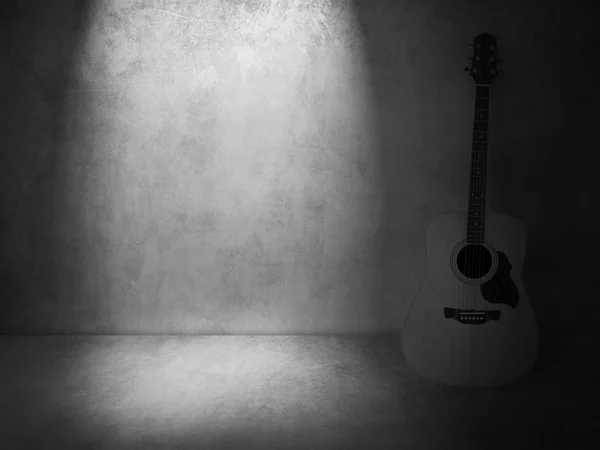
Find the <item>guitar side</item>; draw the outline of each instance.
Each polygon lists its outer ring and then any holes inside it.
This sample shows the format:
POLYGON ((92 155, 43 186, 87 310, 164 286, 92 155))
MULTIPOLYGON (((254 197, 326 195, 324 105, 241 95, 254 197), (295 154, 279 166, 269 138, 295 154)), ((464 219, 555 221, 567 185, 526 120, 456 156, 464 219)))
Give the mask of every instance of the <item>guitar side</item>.
POLYGON ((496 250, 506 256, 510 264, 510 276, 518 292, 519 302, 514 308, 508 304, 492 303, 484 298, 479 285, 467 285, 457 278, 451 267, 453 251, 458 243, 464 239, 467 210, 441 212, 429 221, 426 228, 426 243, 427 267, 426 276, 408 311, 402 331, 402 348, 405 359, 414 372, 435 382, 456 386, 475 387, 494 386, 512 382, 526 374, 532 367, 537 357, 538 347, 538 330, 534 314, 522 282, 522 269, 526 245, 526 235, 523 225, 517 220, 505 215, 490 213, 487 219, 486 239, 496 250), (498 318, 487 320, 483 323, 463 323, 445 313, 446 309, 457 311, 479 311, 483 314, 498 314, 498 318))

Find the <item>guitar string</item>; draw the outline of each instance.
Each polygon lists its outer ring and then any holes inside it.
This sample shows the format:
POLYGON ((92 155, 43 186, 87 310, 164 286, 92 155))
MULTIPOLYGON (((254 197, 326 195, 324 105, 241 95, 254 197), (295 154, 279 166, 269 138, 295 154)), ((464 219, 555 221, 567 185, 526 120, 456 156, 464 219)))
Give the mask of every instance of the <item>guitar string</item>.
MULTIPOLYGON (((473 194, 472 183, 473 179, 469 179, 469 194, 467 214, 466 225, 465 260, 464 259, 465 276, 469 275, 469 267, 468 263, 469 259, 469 206, 472 206, 472 202, 471 198, 473 194)), ((466 310, 466 292, 465 283, 461 281, 460 296, 460 307, 462 311, 466 310)), ((472 176, 472 168, 474 164, 474 154, 473 149, 474 143, 472 140, 472 149, 470 157, 470 164, 471 162, 470 170, 472 176)), ((476 119, 477 101, 477 96, 476 94, 475 103, 474 120, 476 119)), ((473 125, 473 130, 475 127, 475 122, 473 125)))
MULTIPOLYGON (((483 200, 483 194, 480 183, 481 181, 480 172, 485 162, 483 152, 482 143, 480 139, 481 136, 482 126, 478 119, 476 123, 477 147, 478 161, 476 177, 477 194, 476 197, 480 194, 482 195, 478 198, 477 228, 478 227, 477 231, 478 235, 482 225, 481 219, 483 221, 482 212, 480 207, 483 200)), ((484 253, 484 248, 476 247, 480 250, 476 255, 476 260, 477 274, 482 274, 483 270, 483 262, 482 258, 484 253)), ((483 87, 479 87, 478 110, 481 111, 485 108, 485 92, 483 87)), ((472 291, 473 296, 475 296, 475 288, 472 291)), ((484 246, 484 241, 479 244, 484 246)), ((470 307, 474 307, 473 303, 470 307)))
MULTIPOLYGON (((487 167, 487 145, 489 134, 489 113, 490 91, 490 87, 489 85, 482 89, 482 105, 487 115, 482 122, 480 126, 483 130, 485 142, 478 144, 482 147, 480 149, 483 156, 483 158, 480 165, 481 171, 485 171, 487 167)), ((485 186, 480 186, 482 206, 479 216, 482 238, 485 238, 485 219, 484 215, 486 214, 485 207, 485 186)), ((483 273, 483 271, 485 260, 485 246, 480 255, 480 273, 483 273)), ((478 183, 486 184, 486 177, 484 173, 481 177, 478 177, 478 183)), ((485 245, 485 239, 482 239, 482 244, 485 245)))
MULTIPOLYGON (((482 156, 481 151, 480 131, 481 126, 478 120, 476 126, 477 146, 478 162, 476 175, 476 179, 477 193, 476 197, 478 197, 480 192, 480 181, 479 172, 482 165, 482 161, 481 160, 482 156)), ((481 274, 481 256, 484 250, 479 247, 475 247, 479 250, 475 255, 477 261, 475 263, 477 269, 480 269, 474 273, 481 274)), ((483 95, 483 88, 479 88, 478 108, 480 112, 484 102, 483 95)), ((481 223, 481 211, 479 208, 476 220, 477 227, 476 230, 477 234, 479 234, 481 223)), ((481 198, 479 198, 477 207, 480 207, 479 201, 480 203, 481 198)), ((474 288, 471 293, 474 294, 474 288)))
MULTIPOLYGON (((485 162, 482 158, 482 144, 480 139, 481 135, 482 127, 481 121, 478 120, 476 125, 477 131, 477 147, 479 163, 477 169, 476 180, 479 194, 483 195, 480 184, 481 181, 480 172, 485 162)), ((480 94, 478 102, 478 107, 481 112, 485 106, 485 93, 483 88, 479 88, 480 94)), ((482 273, 482 258, 484 251, 481 247, 477 256, 478 275, 482 273)), ((477 220, 478 232, 481 228, 483 218, 481 209, 478 209, 477 220)), ((473 289, 471 293, 475 294, 475 289, 473 289)), ((479 198, 478 202, 483 200, 483 198, 479 198)), ((480 207, 481 203, 477 206, 480 207)))
MULTIPOLYGON (((485 150, 484 145, 481 141, 477 141, 480 148, 480 158, 481 160, 479 166, 478 181, 477 181, 480 188, 481 196, 481 202, 483 205, 483 195, 484 195, 482 187, 480 183, 482 182, 482 176, 480 178, 481 170, 484 170, 484 166, 486 162, 485 155, 481 155, 485 150)), ((478 225, 481 231, 482 245, 486 245, 485 244, 483 229, 483 208, 480 208, 478 216, 478 225)), ((483 265, 484 261, 485 247, 480 249, 479 260, 479 273, 483 275, 483 265)), ((481 89, 482 95, 482 105, 479 106, 486 109, 486 101, 484 88, 481 89)), ((480 130, 485 132, 484 128, 482 124, 478 124, 478 127, 480 130)), ((480 134, 485 138, 483 134, 480 134)))
MULTIPOLYGON (((484 90, 476 85, 476 92, 475 109, 474 113, 475 119, 473 130, 475 142, 474 143, 473 167, 474 173, 472 199, 472 210, 475 214, 475 227, 473 231, 473 237, 479 237, 479 231, 482 221, 480 206, 480 194, 481 190, 480 181, 481 181, 480 172, 483 163, 482 158, 482 150, 480 138, 482 129, 481 123, 479 115, 485 105, 484 90)), ((479 239, 474 239, 476 242, 472 245, 467 247, 469 257, 468 266, 470 274, 481 274, 483 266, 482 256, 484 251, 480 247, 479 239)), ((467 310, 473 309, 474 303, 474 289, 470 285, 466 290, 466 294, 465 298, 467 310)), ((477 74, 480 76, 481 72, 477 74)))
MULTIPOLYGON (((466 229, 465 256, 464 266, 465 270, 465 276, 468 277, 470 268, 469 267, 469 251, 470 253, 469 244, 469 211, 473 205, 471 197, 473 196, 473 181, 472 177, 469 181, 469 194, 467 214, 466 229)), ((461 309, 462 311, 466 310, 466 291, 465 284, 464 281, 461 285, 461 309)), ((473 151, 474 143, 472 140, 472 149, 470 157, 471 163, 470 170, 472 176, 473 174, 474 158, 475 156, 473 151)), ((476 119, 477 101, 477 96, 476 94, 475 103, 474 120, 476 119)), ((472 128, 475 129, 475 121, 472 128)))
MULTIPOLYGON (((476 140, 472 141, 471 170, 473 177, 470 181, 471 182, 470 197, 469 201, 471 208, 468 209, 467 214, 467 237, 465 263, 466 272, 470 278, 472 271, 471 262, 472 258, 472 246, 469 242, 469 228, 470 223, 469 216, 469 209, 472 213, 475 207, 474 199, 476 191, 475 176, 474 171, 476 167, 477 147, 476 140)), ((476 137, 478 101, 479 102, 477 93, 479 92, 476 84, 475 108, 474 115, 473 134, 472 138, 476 137)), ((463 305, 462 307, 465 312, 468 310, 468 302, 469 288, 463 284, 463 305)), ((476 77, 480 77, 478 73, 476 77)))
MULTIPOLYGON (((477 189, 476 167, 477 169, 477 148, 478 150, 476 135, 477 137, 477 114, 479 106, 478 88, 476 84, 476 91, 473 132, 473 138, 472 153, 471 157, 472 163, 471 171, 473 176, 471 190, 471 198, 470 200, 471 212, 474 212, 476 206, 474 201, 476 196, 477 189)), ((467 212, 467 237, 465 261, 465 265, 466 271, 469 276, 472 276, 473 270, 473 251, 474 245, 469 243, 469 209, 467 212)), ((463 310, 468 311, 469 307, 469 298, 470 288, 463 284, 463 304, 462 306, 463 310)))
POLYGON ((480 161, 477 179, 478 189, 481 193, 481 204, 482 208, 479 211, 479 225, 481 230, 482 244, 484 248, 482 248, 478 258, 479 260, 479 273, 483 274, 483 270, 485 267, 486 260, 485 255, 487 254, 485 250, 485 232, 486 221, 485 200, 484 196, 485 194, 486 174, 481 172, 486 170, 487 164, 487 148, 489 133, 490 87, 490 85, 480 88, 480 103, 479 107, 484 111, 482 115, 487 114, 487 117, 484 116, 482 121, 477 124, 478 130, 478 137, 481 130, 484 139, 484 143, 478 139, 478 149, 480 156, 480 161))
MULTIPOLYGON (((489 106, 490 86, 485 87, 484 107, 487 114, 485 125, 482 121, 482 127, 485 134, 482 134, 485 140, 486 141, 482 144, 482 153, 484 153, 480 171, 485 171, 487 167, 487 144, 489 133, 489 106)), ((482 232, 482 242, 485 246, 485 218, 484 216, 486 213, 485 204, 485 200, 484 196, 486 191, 485 186, 481 186, 482 194, 482 207, 479 215, 480 217, 480 225, 482 232)), ((481 263, 481 273, 483 273, 483 266, 485 261, 484 257, 485 253, 485 247, 483 247, 481 257, 480 255, 481 263)), ((482 176, 480 182, 486 184, 486 176, 482 176)))

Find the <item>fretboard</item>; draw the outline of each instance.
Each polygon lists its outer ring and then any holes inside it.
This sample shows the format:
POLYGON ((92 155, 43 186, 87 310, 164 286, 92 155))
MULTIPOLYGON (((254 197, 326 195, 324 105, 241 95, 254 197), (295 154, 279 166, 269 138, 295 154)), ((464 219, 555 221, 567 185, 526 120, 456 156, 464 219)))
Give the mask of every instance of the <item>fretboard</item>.
POLYGON ((476 94, 472 142, 471 162, 469 192, 468 213, 466 239, 467 243, 474 243, 481 244, 485 242, 486 198, 487 152, 488 147, 490 87, 489 85, 476 85, 476 94))

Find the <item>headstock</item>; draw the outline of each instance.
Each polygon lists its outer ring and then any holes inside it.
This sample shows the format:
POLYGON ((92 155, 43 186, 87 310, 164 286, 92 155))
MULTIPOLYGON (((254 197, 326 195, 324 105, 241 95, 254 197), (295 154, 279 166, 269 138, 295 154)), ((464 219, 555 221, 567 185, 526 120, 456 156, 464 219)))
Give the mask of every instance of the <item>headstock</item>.
POLYGON ((497 70, 497 63, 501 62, 497 57, 498 50, 496 38, 487 33, 479 34, 474 40, 474 44, 470 46, 473 48, 473 56, 470 58, 472 61, 471 67, 466 67, 464 71, 469 72, 477 84, 490 85, 493 78, 499 74, 504 72, 497 70))

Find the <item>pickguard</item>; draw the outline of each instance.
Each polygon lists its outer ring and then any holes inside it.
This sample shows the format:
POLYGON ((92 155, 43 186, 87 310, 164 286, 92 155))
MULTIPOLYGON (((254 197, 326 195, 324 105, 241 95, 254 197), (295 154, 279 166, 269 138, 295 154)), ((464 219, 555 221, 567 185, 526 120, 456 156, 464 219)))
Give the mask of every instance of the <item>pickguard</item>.
POLYGON ((516 285, 510 276, 510 272, 512 268, 507 256, 502 252, 498 251, 498 267, 494 276, 488 281, 482 284, 480 288, 483 298, 487 301, 494 304, 505 304, 510 306, 515 309, 519 301, 519 293, 516 285))

